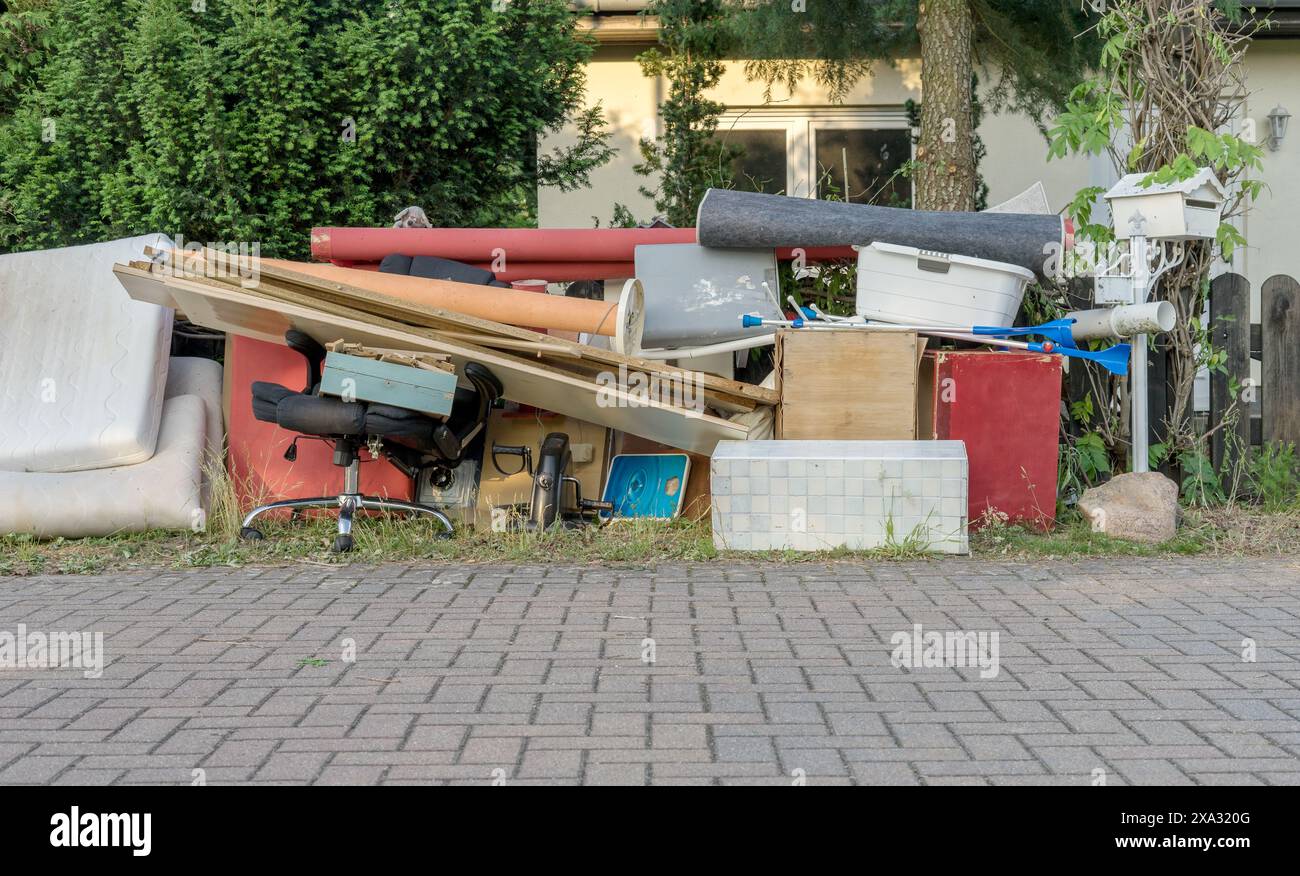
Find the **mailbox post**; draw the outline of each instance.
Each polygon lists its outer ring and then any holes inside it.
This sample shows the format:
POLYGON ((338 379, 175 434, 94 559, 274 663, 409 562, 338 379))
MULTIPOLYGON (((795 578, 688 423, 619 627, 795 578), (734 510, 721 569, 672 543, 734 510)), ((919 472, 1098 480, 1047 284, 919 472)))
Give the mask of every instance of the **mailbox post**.
MULTIPOLYGON (((1111 265, 1103 263, 1096 276, 1096 303, 1114 305, 1145 304, 1159 277, 1182 262, 1184 241, 1214 238, 1226 192, 1211 168, 1201 168, 1193 177, 1172 183, 1143 185, 1151 174, 1127 174, 1106 194, 1117 239, 1128 241, 1128 253, 1111 265)), ((1147 363, 1147 334, 1136 334, 1132 341, 1129 381, 1129 419, 1131 443, 1131 471, 1149 471, 1149 433, 1147 363)))

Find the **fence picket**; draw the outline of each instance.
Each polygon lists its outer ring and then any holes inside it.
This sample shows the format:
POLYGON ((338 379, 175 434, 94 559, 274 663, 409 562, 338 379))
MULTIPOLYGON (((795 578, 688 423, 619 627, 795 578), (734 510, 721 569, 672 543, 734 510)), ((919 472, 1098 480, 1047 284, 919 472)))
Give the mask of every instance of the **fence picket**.
MULTIPOLYGON (((1251 375, 1250 356, 1250 288, 1245 276, 1228 273, 1219 276, 1211 283, 1209 332, 1212 346, 1226 353, 1224 374, 1214 370, 1210 375, 1210 395, 1209 426, 1212 430, 1223 421, 1234 399, 1229 385, 1232 381, 1242 386, 1251 375)), ((1227 456, 1227 448, 1236 445, 1240 450, 1250 445, 1250 406, 1242 403, 1238 409, 1238 418, 1231 430, 1241 441, 1228 441, 1228 426, 1216 431, 1211 438, 1211 452, 1215 470, 1221 473, 1230 472, 1238 461, 1235 454, 1227 456)))
POLYGON ((1264 282, 1261 295, 1263 368, 1261 392, 1263 404, 1263 438, 1264 442, 1300 442, 1300 283, 1290 276, 1275 275, 1264 282))

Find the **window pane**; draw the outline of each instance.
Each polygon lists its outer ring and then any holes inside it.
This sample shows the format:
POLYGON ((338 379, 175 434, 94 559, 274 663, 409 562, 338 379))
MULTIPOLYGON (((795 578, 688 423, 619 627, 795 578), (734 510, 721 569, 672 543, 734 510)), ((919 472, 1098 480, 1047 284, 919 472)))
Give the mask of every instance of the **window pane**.
POLYGON ((911 180, 895 174, 911 157, 910 131, 906 130, 821 129, 816 131, 817 186, 818 198, 834 197, 852 202, 905 207, 911 207, 911 180))
POLYGON ((743 150, 742 154, 731 162, 730 170, 732 187, 737 190, 771 193, 785 192, 787 180, 787 164, 786 133, 784 129, 772 130, 733 130, 718 131, 717 139, 721 144, 743 150))

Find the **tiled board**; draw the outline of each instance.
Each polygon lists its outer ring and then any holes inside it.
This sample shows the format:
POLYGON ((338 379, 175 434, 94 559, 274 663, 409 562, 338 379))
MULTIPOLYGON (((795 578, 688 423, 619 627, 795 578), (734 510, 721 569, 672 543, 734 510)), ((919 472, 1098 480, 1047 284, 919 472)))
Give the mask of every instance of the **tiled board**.
POLYGON ((837 548, 868 549, 913 543, 933 552, 968 554, 967 521, 968 466, 964 445, 959 441, 721 441, 711 461, 713 542, 721 550, 821 550, 837 548))

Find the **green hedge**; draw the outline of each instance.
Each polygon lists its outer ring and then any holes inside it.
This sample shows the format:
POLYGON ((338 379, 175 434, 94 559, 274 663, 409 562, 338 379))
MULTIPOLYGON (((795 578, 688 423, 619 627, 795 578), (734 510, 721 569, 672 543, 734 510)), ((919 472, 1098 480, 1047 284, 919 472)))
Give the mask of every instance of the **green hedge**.
POLYGON ((305 258, 310 226, 326 224, 388 224, 405 205, 422 205, 435 225, 521 225, 533 220, 537 184, 570 187, 611 154, 598 108, 583 112, 584 67, 592 44, 575 36, 573 15, 560 0, 387 0, 32 0, 0 17, 0 58, 12 59, 0 87, 0 250, 44 248, 160 231, 198 241, 258 241, 264 254, 305 258), (537 137, 574 121, 583 135, 567 150, 536 158, 537 137), (40 51, 15 50, 15 33, 31 43, 38 32, 40 51), (45 28, 15 27, 19 15, 36 15, 45 28))

